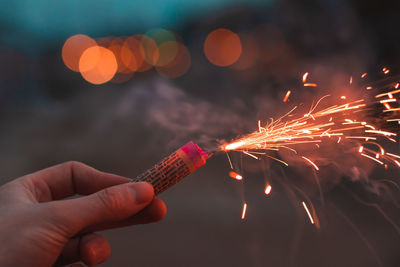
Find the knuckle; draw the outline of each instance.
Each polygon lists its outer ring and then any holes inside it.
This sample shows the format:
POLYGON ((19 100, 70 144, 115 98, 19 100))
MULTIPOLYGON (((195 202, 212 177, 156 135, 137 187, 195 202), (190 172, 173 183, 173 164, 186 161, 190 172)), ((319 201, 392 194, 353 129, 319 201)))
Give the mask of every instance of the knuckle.
POLYGON ((63 165, 64 165, 73 169, 74 168, 78 167, 82 167, 86 166, 86 165, 78 161, 71 160, 73 161, 68 161, 62 164, 63 165))
POLYGON ((126 189, 122 189, 118 190, 115 188, 107 188, 97 194, 99 199, 101 202, 106 212, 111 213, 109 214, 117 217, 128 212, 131 200, 129 196, 128 192, 126 192, 126 189))

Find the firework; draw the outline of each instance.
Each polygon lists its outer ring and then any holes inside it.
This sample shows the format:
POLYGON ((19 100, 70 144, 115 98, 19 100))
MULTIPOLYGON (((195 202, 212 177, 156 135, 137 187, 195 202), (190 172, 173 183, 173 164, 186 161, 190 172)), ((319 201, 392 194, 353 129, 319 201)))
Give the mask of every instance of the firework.
POLYGON ((151 183, 153 185, 155 194, 157 195, 174 185, 199 168, 205 164, 210 155, 192 142, 189 142, 173 153, 165 158, 161 161, 145 172, 132 180, 132 182, 139 182, 143 181, 151 183))

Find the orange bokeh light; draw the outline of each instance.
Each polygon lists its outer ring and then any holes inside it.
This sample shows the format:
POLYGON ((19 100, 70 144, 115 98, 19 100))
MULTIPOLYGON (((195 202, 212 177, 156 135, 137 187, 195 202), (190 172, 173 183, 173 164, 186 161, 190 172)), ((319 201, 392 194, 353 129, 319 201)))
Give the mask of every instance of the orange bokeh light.
POLYGON ((80 58, 79 63, 79 69, 83 78, 87 81, 93 84, 101 84, 107 82, 112 79, 117 71, 118 67, 117 61, 113 52, 106 48, 99 46, 95 46, 89 48, 85 50, 80 58))
POLYGON ((121 38, 117 38, 113 40, 107 48, 113 52, 117 62, 118 67, 117 72, 120 73, 128 74, 132 72, 132 70, 127 67, 123 62, 122 53, 122 49, 124 42, 125 41, 121 38))
POLYGON ((136 36, 134 36, 126 39, 123 44, 121 48, 120 55, 122 63, 130 70, 135 72, 139 70, 142 66, 143 64, 144 69, 148 69, 151 68, 151 64, 144 64, 144 59, 142 55, 141 50, 143 49, 140 42, 136 36))
POLYGON ((156 65, 161 67, 165 66, 173 61, 177 55, 179 51, 179 43, 175 41, 168 41, 163 43, 158 46, 159 52, 159 57, 157 61, 156 65))
POLYGON ((227 66, 231 65, 236 62, 239 58, 242 52, 242 45, 239 36, 228 29, 221 28, 213 31, 208 35, 204 43, 204 51, 205 55, 210 62, 215 65, 220 66, 227 66))
POLYGON ((89 48, 97 45, 96 41, 88 36, 82 34, 78 34, 70 37, 65 42, 62 48, 62 58, 65 65, 70 69, 74 71, 79 72, 79 61, 82 54, 85 50, 89 48))
POLYGON ((241 35, 242 47, 242 52, 239 58, 231 67, 237 70, 245 70, 250 68, 254 66, 257 62, 260 56, 260 53, 259 46, 255 38, 250 35, 241 35))
POLYGON ((141 53, 146 62, 152 65, 156 65, 159 58, 159 50, 157 44, 154 39, 151 38, 145 35, 142 35, 140 39, 141 47, 141 53))
POLYGON ((163 66, 157 66, 156 69, 161 75, 166 76, 170 78, 175 78, 179 77, 183 75, 187 72, 190 67, 191 63, 191 59, 190 54, 188 50, 183 44, 177 42, 178 46, 178 50, 176 55, 173 60, 169 63, 163 66))

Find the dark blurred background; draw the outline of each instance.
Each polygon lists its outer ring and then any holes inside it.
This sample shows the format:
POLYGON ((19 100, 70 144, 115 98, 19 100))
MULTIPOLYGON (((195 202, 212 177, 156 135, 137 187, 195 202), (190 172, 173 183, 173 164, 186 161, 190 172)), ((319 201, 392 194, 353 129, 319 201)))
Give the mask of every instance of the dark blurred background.
MULTIPOLYGON (((212 146, 218 140, 229 139, 255 128, 258 119, 265 121, 286 111, 296 103, 306 102, 348 81, 349 76, 377 72, 384 66, 390 67, 392 73, 398 74, 400 58, 399 15, 399 1, 353 0, 310 0, 306 1, 284 0, 219 0, 185 1, 171 0, 153 1, 103 0, 69 1, 19 0, 0 3, 0 111, 1 120, 0 145, 1 183, 48 166, 70 160, 78 160, 102 170, 130 177, 134 177, 191 139, 206 147, 212 146), (180 77, 172 78, 155 68, 131 74, 125 79, 116 79, 97 85, 86 81, 80 74, 67 68, 61 56, 63 45, 68 38, 77 34, 85 34, 97 41, 142 34, 159 27, 172 31, 190 54, 190 66, 180 77), (209 62, 203 51, 204 41, 211 32, 219 28, 227 28, 240 36, 242 51, 239 60, 225 68, 209 62), (293 93, 288 103, 281 102, 287 90, 301 86, 301 76, 308 71, 312 80, 323 86, 321 90, 302 89, 293 93)), ((224 155, 216 155, 201 169, 160 196, 168 205, 168 215, 161 223, 107 231, 103 233, 111 240, 112 256, 103 266, 361 266, 400 266, 400 235, 397 223, 400 218, 396 202, 399 192, 390 187, 385 194, 374 188, 372 182, 347 180, 344 173, 339 177, 319 176, 323 183, 324 203, 308 181, 315 175, 309 170, 285 169, 270 161, 265 172, 252 169, 254 163, 245 161, 244 182, 240 183, 228 177, 229 165, 224 155), (301 204, 302 199, 292 184, 304 186, 320 217, 321 230, 310 224, 301 204), (367 202, 378 203, 382 209, 363 204, 354 197, 354 191, 367 202), (266 178, 274 187, 269 197, 263 193, 266 178), (249 204, 245 221, 240 219, 244 199, 249 204)), ((396 179, 398 172, 378 169, 370 172, 370 179, 396 179)), ((391 150, 396 153, 400 149, 394 145, 391 150)))

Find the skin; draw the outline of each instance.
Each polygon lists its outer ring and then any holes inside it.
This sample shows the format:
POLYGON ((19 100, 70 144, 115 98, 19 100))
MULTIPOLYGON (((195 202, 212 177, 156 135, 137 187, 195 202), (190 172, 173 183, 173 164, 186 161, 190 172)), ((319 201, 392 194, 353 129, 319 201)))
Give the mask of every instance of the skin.
POLYGON ((19 178, 0 187, 0 252, 0 266, 45 266, 62 266, 73 263, 82 262, 90 266, 103 262, 109 257, 111 252, 110 245, 107 239, 94 232, 107 229, 159 221, 165 216, 166 208, 163 201, 154 197, 153 187, 147 183, 130 183, 130 179, 112 174, 101 172, 79 162, 67 162, 19 178), (72 199, 64 199, 76 195, 81 195, 81 197, 72 199))

